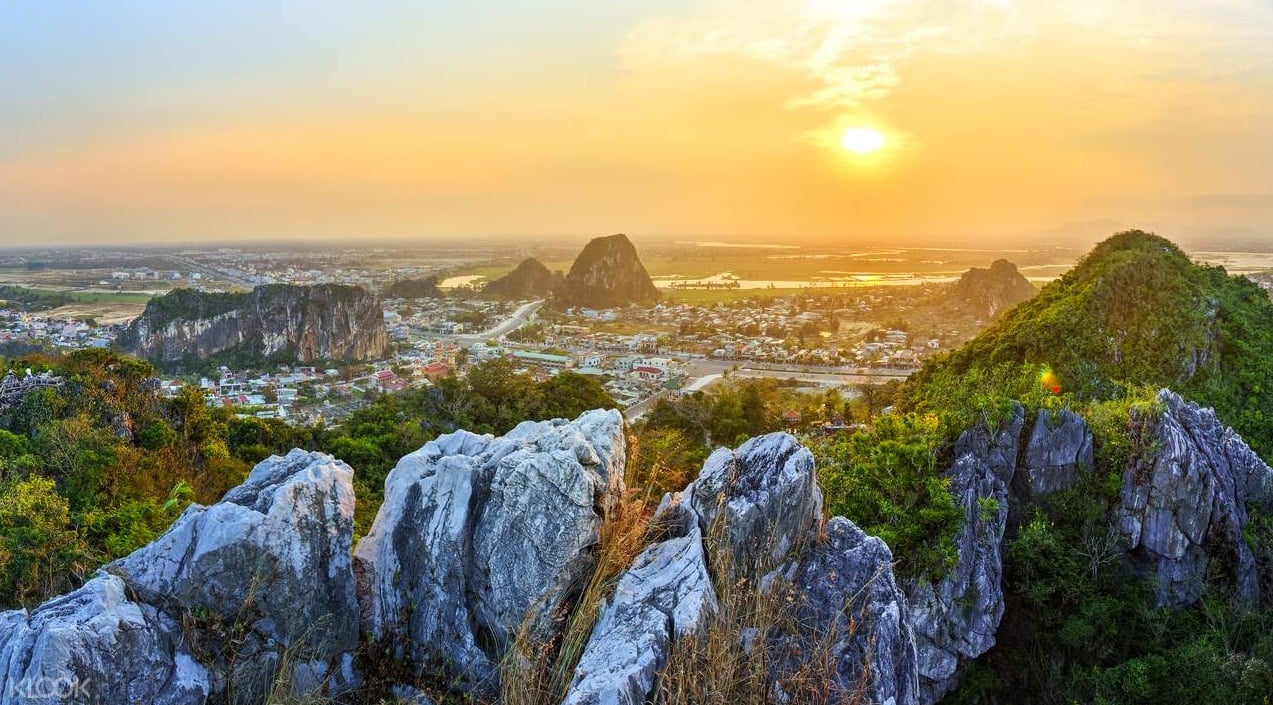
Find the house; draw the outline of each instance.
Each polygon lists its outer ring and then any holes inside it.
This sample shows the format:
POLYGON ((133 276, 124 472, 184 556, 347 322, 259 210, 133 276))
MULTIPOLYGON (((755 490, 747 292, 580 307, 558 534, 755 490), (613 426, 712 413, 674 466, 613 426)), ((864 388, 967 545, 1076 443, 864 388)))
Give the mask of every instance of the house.
POLYGON ((431 382, 436 382, 441 379, 451 375, 451 367, 444 362, 433 362, 419 368, 419 373, 431 382))

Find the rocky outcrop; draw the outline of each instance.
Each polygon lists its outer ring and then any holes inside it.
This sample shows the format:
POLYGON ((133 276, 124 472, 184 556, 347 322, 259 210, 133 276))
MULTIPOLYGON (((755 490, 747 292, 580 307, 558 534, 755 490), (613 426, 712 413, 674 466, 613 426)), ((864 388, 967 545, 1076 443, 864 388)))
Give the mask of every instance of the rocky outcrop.
POLYGON ((1005 611, 1002 584, 1002 542, 1008 519, 1010 490, 1017 464, 1019 440, 1024 423, 1024 410, 1015 404, 1012 415, 993 432, 979 426, 963 433, 956 443, 954 464, 943 475, 951 480, 950 491, 966 516, 955 540, 957 563, 941 580, 918 579, 909 588, 909 620, 915 632, 922 703, 935 703, 957 683, 958 667, 963 661, 982 655, 994 645, 996 631, 1005 611))
POLYGON ((822 497, 817 483, 812 453, 789 434, 771 434, 749 440, 736 450, 717 449, 707 460, 699 476, 686 491, 688 502, 698 515, 704 531, 710 533, 719 520, 728 537, 728 546, 734 565, 746 574, 763 575, 802 548, 821 523, 822 497))
POLYGON ((880 538, 870 536, 842 516, 827 521, 822 539, 768 578, 771 584, 781 585, 795 609, 793 617, 798 629, 786 631, 773 640, 771 647, 781 673, 807 672, 810 663, 832 668, 831 680, 840 695, 866 694, 866 702, 899 705, 919 702, 920 690, 915 638, 907 618, 906 598, 892 572, 893 554, 880 538))
POLYGON ((488 283, 481 292, 486 296, 520 300, 525 299, 536 299, 548 296, 562 281, 562 275, 551 271, 538 260, 532 257, 524 260, 509 273, 488 283))
POLYGON ((125 350, 158 363, 175 363, 188 359, 203 360, 221 353, 243 359, 264 360, 278 355, 299 362, 330 360, 370 360, 384 358, 387 347, 387 335, 379 299, 361 287, 331 284, 304 286, 278 284, 261 286, 248 293, 207 293, 182 288, 150 301, 142 314, 120 335, 119 344, 125 350))
POLYGON ((421 673, 442 677, 468 690, 491 689, 496 683, 495 665, 522 628, 534 644, 549 640, 559 626, 558 620, 593 567, 592 550, 599 540, 600 524, 622 491, 625 443, 623 420, 617 411, 592 411, 573 421, 525 422, 501 438, 461 432, 444 435, 402 459, 386 480, 385 501, 368 535, 359 544, 355 553, 361 579, 363 627, 370 640, 391 645, 394 655, 421 673))
POLYGON ((1068 410, 1057 411, 1041 410, 1027 440, 1018 480, 1023 484, 1026 496, 1039 497, 1071 487, 1078 481, 1080 471, 1090 471, 1094 466, 1094 449, 1092 432, 1082 417, 1068 410))
POLYGON ((757 585, 782 616, 764 630, 749 626, 736 635, 744 649, 766 648, 776 701, 800 702, 814 665, 817 687, 828 687, 833 700, 865 695, 865 701, 901 705, 916 703, 919 691, 914 641, 906 617, 905 597, 893 577, 891 552, 881 540, 864 534, 846 518, 831 519, 821 531, 821 500, 811 454, 789 435, 779 433, 751 439, 735 451, 720 449, 710 457, 698 478, 683 492, 666 498, 658 514, 675 517, 674 525, 686 527, 644 552, 621 579, 614 600, 604 608, 577 670, 566 703, 639 703, 648 701, 658 668, 665 663, 672 644, 697 629, 714 603, 706 566, 721 566, 734 574, 716 577, 742 590, 757 585))
MULTIPOLYGON (((350 554, 354 503, 351 469, 328 456, 297 450, 284 458, 272 457, 257 466, 245 482, 212 507, 190 506, 162 537, 111 565, 77 591, 46 602, 31 613, 11 612, 0 615, 0 682, 1 692, 44 687, 60 677, 84 686, 78 703, 197 703, 230 691, 242 698, 264 693, 281 676, 300 691, 341 692, 356 681, 352 665, 357 643, 356 603, 350 554)), ((35 704, 56 700, 36 698, 18 701, 35 704)))
POLYGON ((1259 590, 1255 559, 1242 531, 1249 523, 1248 504, 1267 507, 1273 496, 1273 471, 1254 454, 1238 434, 1218 421, 1213 411, 1187 402, 1174 393, 1163 389, 1158 396, 1161 412, 1132 418, 1141 428, 1140 443, 1153 451, 1133 460, 1124 474, 1124 481, 1116 514, 1119 530, 1127 542, 1133 558, 1154 576, 1157 604, 1180 607, 1196 602, 1201 596, 1210 561, 1215 558, 1229 564, 1238 597, 1254 602, 1259 590))
POLYGON ((994 261, 988 269, 973 268, 963 274, 954 285, 948 300, 985 318, 991 318, 1036 295, 1037 290, 1018 270, 1012 262, 1001 259, 994 261))
POLYGON ((130 599, 125 581, 113 575, 98 575, 74 592, 49 600, 29 615, 17 610, 0 614, 0 701, 36 705, 51 705, 70 702, 98 705, 141 702, 168 705, 204 702, 212 691, 212 678, 207 668, 198 663, 184 641, 180 622, 156 607, 130 599))
POLYGON ((589 242, 574 262, 568 274, 554 292, 554 299, 558 305, 567 307, 576 306, 595 308, 609 308, 636 303, 651 304, 659 300, 660 296, 638 256, 635 248, 625 235, 618 234, 607 237, 596 238, 589 242))
POLYGON ((578 664, 564 705, 641 705, 653 689, 658 672, 666 665, 668 651, 673 641, 694 634, 717 607, 716 595, 707 566, 698 516, 694 511, 669 497, 660 509, 655 523, 666 527, 667 536, 642 552, 619 580, 613 596, 600 610, 596 624, 578 664))

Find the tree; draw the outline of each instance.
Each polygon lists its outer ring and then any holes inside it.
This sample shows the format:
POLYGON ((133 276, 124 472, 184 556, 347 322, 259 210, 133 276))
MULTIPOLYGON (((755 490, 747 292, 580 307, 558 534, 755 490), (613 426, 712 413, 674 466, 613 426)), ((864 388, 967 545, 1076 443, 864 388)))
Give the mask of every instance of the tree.
POLYGON ((36 476, 20 481, 10 481, 0 486, 0 607, 30 606, 53 594, 72 589, 92 564, 87 547, 70 526, 69 506, 66 500, 57 494, 54 482, 50 479, 36 476))
POLYGON ((542 383, 540 389, 542 405, 538 415, 543 418, 574 418, 586 411, 594 409, 612 409, 618 406, 607 391, 594 378, 568 371, 564 371, 542 383))

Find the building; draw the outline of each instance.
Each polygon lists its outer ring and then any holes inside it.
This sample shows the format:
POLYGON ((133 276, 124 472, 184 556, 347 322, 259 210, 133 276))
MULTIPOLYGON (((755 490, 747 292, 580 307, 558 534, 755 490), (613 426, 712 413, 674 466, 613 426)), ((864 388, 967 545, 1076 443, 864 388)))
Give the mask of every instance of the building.
POLYGON ((568 356, 546 353, 517 350, 513 352, 511 356, 517 361, 533 365, 556 369, 565 369, 573 366, 573 359, 568 356))

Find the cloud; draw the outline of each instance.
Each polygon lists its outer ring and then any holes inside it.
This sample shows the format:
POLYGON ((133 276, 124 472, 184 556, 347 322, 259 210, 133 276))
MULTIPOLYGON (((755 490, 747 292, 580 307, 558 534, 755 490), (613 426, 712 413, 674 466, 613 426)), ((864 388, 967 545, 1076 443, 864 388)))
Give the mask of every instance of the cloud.
POLYGON ((766 62, 796 73, 806 84, 800 93, 785 97, 784 106, 791 110, 853 111, 889 95, 903 85, 906 65, 919 57, 945 57, 985 54, 1049 36, 1069 37, 1075 44, 1108 42, 1155 54, 1168 68, 1187 69, 1196 52, 1226 52, 1250 66, 1254 52, 1268 59, 1269 32, 1258 30, 1273 20, 1273 5, 1261 0, 1223 0, 1203 5, 1185 0, 1127 0, 1115 4, 1104 0, 936 0, 744 0, 740 2, 707 1, 692 11, 650 20, 631 32, 618 52, 625 68, 635 72, 659 71, 711 56, 735 56, 766 62))

